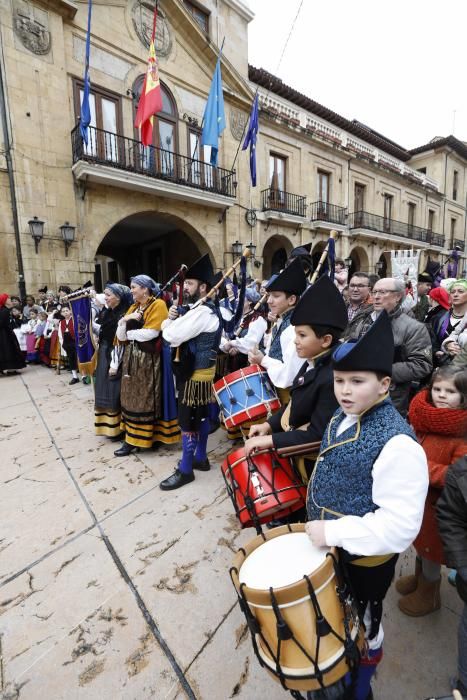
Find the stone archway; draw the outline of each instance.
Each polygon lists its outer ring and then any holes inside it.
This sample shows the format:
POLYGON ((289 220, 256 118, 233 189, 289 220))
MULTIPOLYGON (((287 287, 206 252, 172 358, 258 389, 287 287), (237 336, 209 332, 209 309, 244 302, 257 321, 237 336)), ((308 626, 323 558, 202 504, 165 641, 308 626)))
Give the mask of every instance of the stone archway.
POLYGON ((175 216, 154 211, 147 211, 129 215, 115 223, 103 237, 96 251, 96 270, 95 281, 97 290, 109 279, 127 284, 131 276, 142 273, 149 275, 159 282, 164 283, 177 271, 182 264, 191 265, 198 257, 207 252, 214 263, 212 253, 204 238, 189 224, 175 216))
POLYGON ((368 252, 361 246, 357 246, 350 250, 349 256, 352 261, 349 270, 349 280, 353 273, 358 271, 363 272, 370 274, 374 271, 370 269, 368 252))
POLYGON ((266 242, 263 248, 262 256, 263 258, 263 278, 268 279, 272 274, 277 273, 284 268, 287 259, 292 249, 292 245, 286 237, 281 235, 272 235, 266 242))

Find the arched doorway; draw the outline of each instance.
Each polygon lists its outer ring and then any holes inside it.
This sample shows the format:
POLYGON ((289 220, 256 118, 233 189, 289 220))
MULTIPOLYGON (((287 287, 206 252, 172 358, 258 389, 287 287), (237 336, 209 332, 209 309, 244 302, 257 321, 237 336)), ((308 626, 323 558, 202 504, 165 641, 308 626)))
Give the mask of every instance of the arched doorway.
POLYGON ((266 243, 263 249, 263 276, 266 280, 273 274, 277 273, 284 268, 288 257, 292 249, 292 245, 286 237, 279 235, 273 235, 266 243))
POLYGON ((349 267, 349 279, 355 272, 359 271, 368 273, 372 273, 373 271, 369 269, 369 258, 367 253, 365 249, 361 246, 357 246, 351 250, 349 256, 352 262, 349 267))
POLYGON ((389 253, 382 253, 380 257, 375 266, 375 272, 380 278, 384 278, 388 277, 388 270, 390 270, 390 262, 389 253))
POLYGON ((206 252, 211 253, 203 237, 188 224, 174 216, 157 212, 141 212, 129 216, 116 223, 108 232, 101 242, 96 253, 96 288, 102 287, 109 279, 127 284, 131 276, 142 273, 149 275, 159 282, 164 283, 180 268, 181 264, 191 265, 196 259, 206 252))

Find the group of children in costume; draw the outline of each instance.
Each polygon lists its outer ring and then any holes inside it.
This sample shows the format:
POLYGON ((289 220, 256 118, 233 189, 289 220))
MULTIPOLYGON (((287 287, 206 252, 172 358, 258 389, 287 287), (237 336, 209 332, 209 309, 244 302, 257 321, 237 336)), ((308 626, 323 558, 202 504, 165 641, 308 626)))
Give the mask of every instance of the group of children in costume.
MULTIPOLYGON (((350 689, 350 676, 333 687, 307 694, 312 700, 350 697, 360 700, 372 699, 371 679, 382 656, 383 629, 381 623, 383 601, 393 579, 398 555, 415 541, 418 556, 414 575, 400 579, 397 587, 402 596, 398 606, 407 615, 423 615, 440 608, 440 570, 443 563, 457 566, 458 593, 466 600, 467 582, 467 504, 466 500, 467 406, 467 370, 449 367, 436 370, 429 387, 415 396, 410 407, 410 426, 393 406, 389 397, 394 350, 393 333, 388 315, 383 310, 367 332, 357 341, 340 344, 338 340, 347 324, 346 308, 339 292, 327 277, 322 277, 304 293, 289 315, 290 325, 295 327, 295 347, 303 364, 292 383, 289 404, 265 422, 252 427, 245 447, 247 454, 257 449, 284 447, 323 439, 316 463, 308 463, 307 532, 314 546, 337 546, 366 628, 366 650, 360 662, 356 689, 350 689), (435 513, 437 503, 442 535, 444 527, 451 536, 449 550, 442 546, 435 513), (448 475, 453 515, 446 506, 447 494, 439 498, 448 475)), ((467 607, 465 605, 459 628, 459 656, 457 688, 467 698, 467 607)), ((274 282, 280 286, 280 277, 274 282)))

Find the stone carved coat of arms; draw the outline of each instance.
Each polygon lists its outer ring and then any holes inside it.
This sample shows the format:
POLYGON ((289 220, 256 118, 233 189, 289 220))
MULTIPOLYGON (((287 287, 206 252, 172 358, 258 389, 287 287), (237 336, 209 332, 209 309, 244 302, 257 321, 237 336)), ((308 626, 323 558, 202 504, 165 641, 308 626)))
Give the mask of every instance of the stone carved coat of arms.
POLYGON ((38 55, 44 55, 50 52, 51 44, 51 35, 49 30, 48 13, 27 0, 13 0, 13 24, 15 33, 19 38, 25 48, 38 55))
MULTIPOLYGON (((152 34, 154 13, 154 8, 155 4, 153 0, 138 0, 133 4, 132 11, 132 19, 134 28, 138 37, 144 46, 149 49, 152 34)), ((172 46, 172 41, 167 20, 159 8, 157 16, 155 43, 155 49, 158 57, 166 57, 170 54, 172 46)))

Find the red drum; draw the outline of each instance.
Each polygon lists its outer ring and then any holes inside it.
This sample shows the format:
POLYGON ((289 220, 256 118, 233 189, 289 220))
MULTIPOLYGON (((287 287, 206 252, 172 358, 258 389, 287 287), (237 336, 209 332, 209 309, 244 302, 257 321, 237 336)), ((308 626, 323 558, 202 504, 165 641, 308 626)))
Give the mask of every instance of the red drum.
POLYGON ((228 429, 246 422, 269 417, 282 406, 266 372, 257 365, 253 365, 231 373, 214 383, 213 390, 222 412, 225 425, 228 429))
POLYGON ((284 517, 305 506, 306 500, 306 488, 295 473, 291 460, 285 457, 280 457, 276 452, 271 450, 259 451, 247 458, 243 447, 227 455, 221 467, 227 489, 242 527, 257 527, 272 520, 275 516, 284 517))

